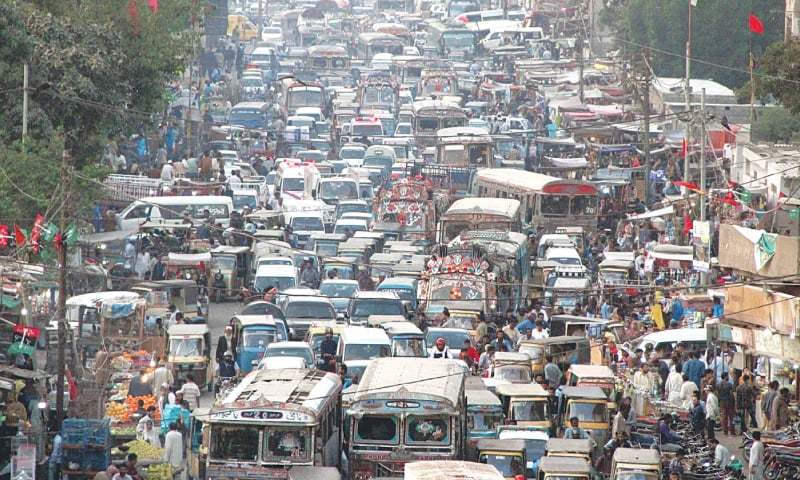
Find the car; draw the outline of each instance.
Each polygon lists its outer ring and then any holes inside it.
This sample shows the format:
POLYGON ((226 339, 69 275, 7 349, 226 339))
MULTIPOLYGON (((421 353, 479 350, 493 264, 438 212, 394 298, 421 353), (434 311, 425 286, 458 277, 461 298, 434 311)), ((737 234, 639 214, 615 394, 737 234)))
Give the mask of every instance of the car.
POLYGON ((345 233, 349 232, 352 233, 358 231, 369 231, 367 219, 359 218, 344 218, 336 221, 333 233, 345 233))
POLYGON ((356 213, 371 214, 372 212, 371 204, 370 204, 363 200, 348 200, 344 201, 340 201, 337 205, 335 215, 337 220, 347 213, 356 213))
POLYGON ((348 317, 350 325, 366 325, 369 315, 399 315, 406 317, 407 313, 406 308, 396 292, 359 291, 351 298, 348 310, 348 317))
POLYGON ((344 167, 360 167, 363 161, 367 148, 359 144, 346 144, 339 149, 339 160, 344 163, 344 167))
POLYGON ((287 322, 296 339, 303 339, 308 331, 310 325, 315 322, 326 321, 335 321, 337 317, 336 312, 330 299, 327 297, 319 295, 318 291, 307 289, 293 289, 290 291, 282 293, 287 295, 280 305, 286 316, 287 322))
POLYGON ((413 131, 411 123, 407 122, 398 123, 394 133, 394 137, 409 137, 413 136, 413 131))
POLYGON ((257 259, 256 269, 257 268, 263 265, 288 265, 293 267, 294 263, 292 257, 266 256, 257 259))
POLYGON ((474 119, 469 119, 467 126, 467 127, 476 128, 481 128, 486 130, 486 131, 488 135, 489 129, 490 130, 488 122, 485 120, 477 118, 472 118, 474 119))
MULTIPOLYGON (((307 366, 313 368, 315 365, 315 355, 310 345, 303 341, 284 341, 280 342, 274 342, 268 345, 263 355, 262 362, 271 357, 295 357, 302 358, 307 366)), ((261 369, 261 364, 258 368, 261 369)))
POLYGON ((257 367, 256 370, 271 370, 294 369, 300 369, 313 368, 313 365, 309 365, 305 359, 300 357, 288 356, 283 357, 274 356, 262 358, 257 367))
POLYGON ((338 314, 346 312, 351 298, 355 296, 359 291, 358 283, 356 280, 338 279, 329 279, 321 282, 319 289, 320 294, 330 298, 335 310, 338 314))
POLYGON ((279 26, 270 26, 264 27, 262 29, 261 39, 264 43, 275 46, 282 46, 284 43, 282 28, 279 26))
POLYGON ((434 347, 438 338, 444 338, 447 346, 454 355, 462 349, 465 340, 469 340, 472 344, 472 338, 469 331, 465 329, 453 328, 429 327, 426 331, 426 343, 429 347, 429 350, 434 347))

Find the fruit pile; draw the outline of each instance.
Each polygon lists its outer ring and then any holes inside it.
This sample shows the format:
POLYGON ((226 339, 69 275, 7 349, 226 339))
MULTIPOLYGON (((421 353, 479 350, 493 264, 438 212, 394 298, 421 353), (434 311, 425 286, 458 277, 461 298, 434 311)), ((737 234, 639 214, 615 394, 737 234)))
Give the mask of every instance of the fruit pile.
POLYGON ((128 447, 128 453, 135 453, 140 460, 160 460, 163 455, 163 449, 157 447, 150 444, 149 442, 141 440, 134 440, 123 444, 128 447))
POLYGON ((157 407, 156 398, 152 395, 144 395, 146 396, 127 397, 125 401, 127 408, 129 416, 133 414, 137 411, 138 407, 138 401, 141 400, 143 401, 143 407, 145 411, 151 406, 156 406, 156 409, 153 420, 160 421, 160 413, 157 407))
POLYGON ((147 480, 172 480, 172 469, 171 464, 165 463, 163 464, 156 464, 150 465, 147 469, 147 480))
POLYGON ((106 409, 105 416, 117 422, 127 422, 130 418, 128 407, 125 404, 113 401, 106 403, 106 409))

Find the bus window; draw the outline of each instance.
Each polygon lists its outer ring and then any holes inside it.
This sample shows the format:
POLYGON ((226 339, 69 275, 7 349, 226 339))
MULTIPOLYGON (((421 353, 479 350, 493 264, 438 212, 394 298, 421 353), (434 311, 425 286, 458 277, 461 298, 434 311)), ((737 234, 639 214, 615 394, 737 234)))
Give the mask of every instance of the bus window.
POLYGON ((410 416, 407 424, 406 443, 449 443, 448 426, 448 417, 428 417, 410 416))
POLYGON ((551 196, 542 196, 541 205, 541 213, 544 215, 565 215, 569 214, 569 197, 557 195, 553 195, 551 196))
POLYGON ((577 196, 572 198, 572 202, 571 215, 594 215, 596 212, 596 206, 595 197, 589 196, 577 196))
POLYGON ((278 427, 270 429, 265 437, 266 441, 264 458, 268 461, 274 461, 283 458, 291 457, 293 460, 306 461, 309 459, 310 447, 310 429, 303 429, 278 427))
POLYGON ((397 432, 397 428, 396 419, 391 417, 370 415, 361 417, 358 421, 356 431, 356 437, 358 441, 387 442, 392 442, 396 440, 397 432))

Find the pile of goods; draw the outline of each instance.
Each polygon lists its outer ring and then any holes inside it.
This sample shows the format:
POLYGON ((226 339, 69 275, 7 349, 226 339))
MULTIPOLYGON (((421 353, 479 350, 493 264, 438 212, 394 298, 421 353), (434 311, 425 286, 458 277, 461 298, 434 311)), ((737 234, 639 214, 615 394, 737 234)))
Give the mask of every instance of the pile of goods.
MULTIPOLYGON (((152 395, 146 395, 135 397, 126 397, 123 402, 113 400, 108 402, 106 406, 106 417, 113 419, 115 423, 124 423, 130 421, 138 409, 138 401, 142 400, 145 412, 149 406, 157 406, 156 398, 152 395)), ((160 420, 160 412, 157 407, 152 419, 157 422, 160 420)))
POLYGON ((110 463, 110 420, 65 419, 62 425, 62 433, 64 453, 64 460, 69 469, 84 472, 98 472, 106 469, 110 463))
POLYGON ((141 400, 143 401, 143 409, 147 412, 148 407, 152 406, 156 407, 153 420, 157 421, 160 420, 160 413, 157 405, 156 398, 152 395, 146 395, 142 396, 132 397, 127 397, 125 403, 127 407, 129 415, 133 414, 137 411, 138 407, 138 401, 141 400))
POLYGON ((150 465, 146 470, 146 476, 148 480, 172 480, 172 466, 167 463, 162 464, 158 464, 150 465))
POLYGON ((105 416, 113 420, 118 423, 124 423, 130 420, 128 408, 125 404, 113 401, 107 403, 106 408, 105 416))
MULTIPOLYGON (((124 447, 127 447, 127 453, 131 453, 136 454, 139 460, 161 460, 163 456, 163 449, 157 447, 152 445, 148 442, 143 440, 134 440, 123 444, 124 447)), ((118 453, 115 450, 112 454, 118 453)), ((123 448, 118 450, 122 452, 123 448)))

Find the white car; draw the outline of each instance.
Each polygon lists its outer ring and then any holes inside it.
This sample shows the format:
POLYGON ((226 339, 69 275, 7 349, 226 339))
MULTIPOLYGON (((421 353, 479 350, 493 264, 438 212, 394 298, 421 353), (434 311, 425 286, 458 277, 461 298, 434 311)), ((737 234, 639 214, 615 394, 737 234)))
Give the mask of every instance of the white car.
POLYGON ((274 342, 268 345, 263 355, 262 362, 271 358, 282 357, 291 357, 303 359, 307 367, 313 367, 315 364, 315 356, 313 351, 308 343, 301 341, 285 341, 281 342, 274 342))
POLYGON ((277 26, 269 26, 262 29, 261 39, 264 43, 275 46, 284 46, 284 41, 281 27, 277 26))
POLYGON ((394 137, 409 137, 413 136, 413 132, 411 123, 405 122, 398 123, 394 133, 394 137))

